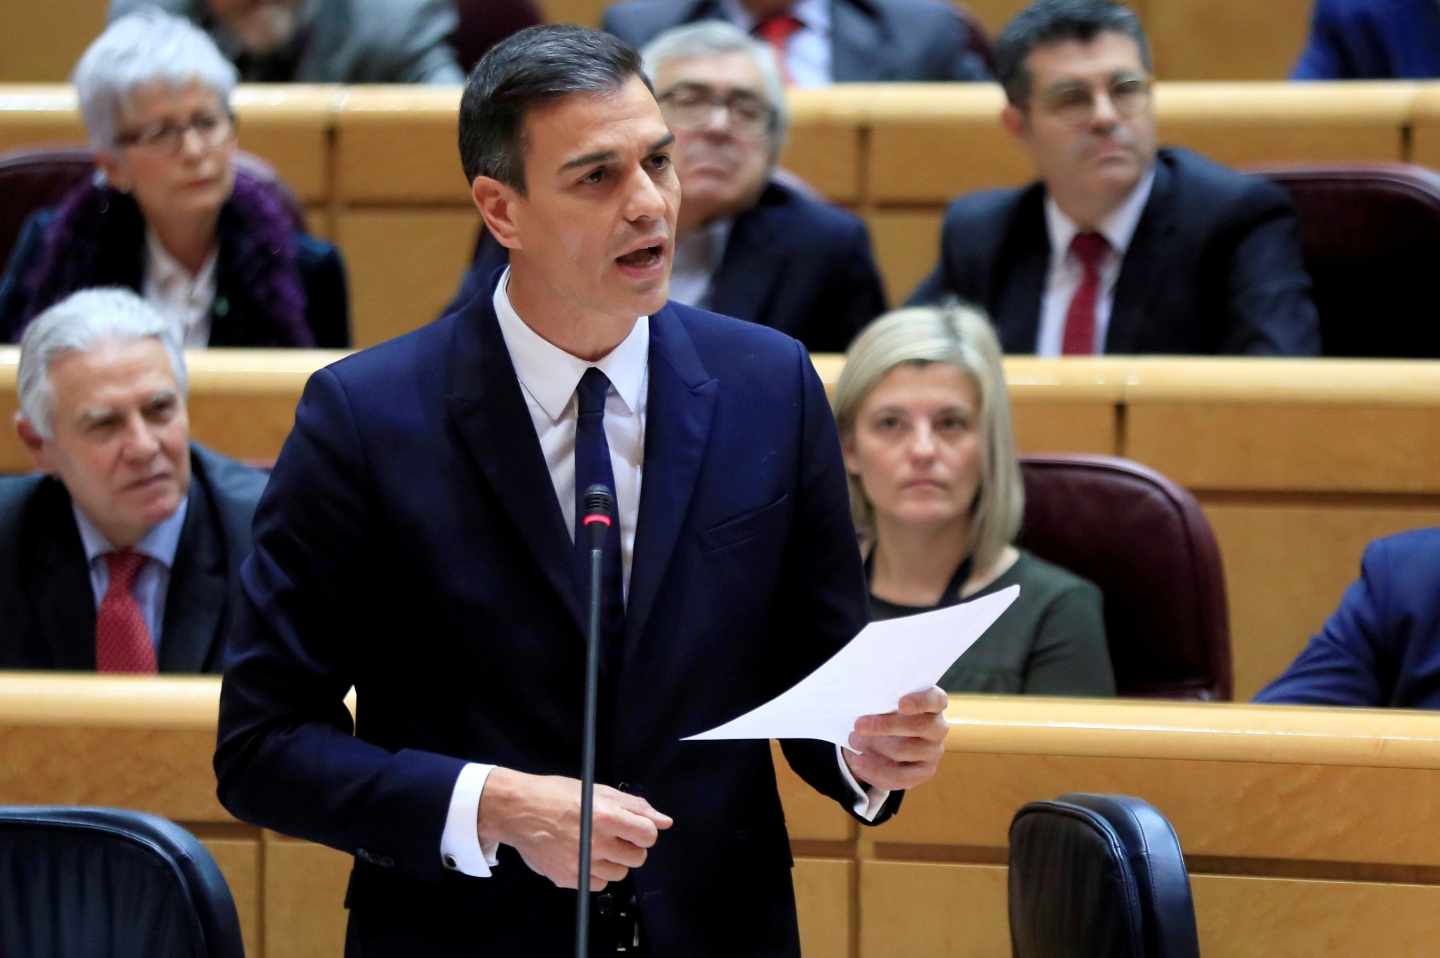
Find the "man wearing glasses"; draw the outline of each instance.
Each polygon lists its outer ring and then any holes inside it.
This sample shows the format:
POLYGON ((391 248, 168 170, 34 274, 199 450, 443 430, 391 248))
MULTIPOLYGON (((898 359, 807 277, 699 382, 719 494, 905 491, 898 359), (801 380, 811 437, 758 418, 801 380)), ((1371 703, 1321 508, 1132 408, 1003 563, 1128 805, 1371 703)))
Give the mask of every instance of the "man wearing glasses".
POLYGON ((978 303, 990 313, 1006 352, 1051 355, 1115 353, 1313 355, 1319 350, 1318 323, 1301 257, 1295 213, 1284 190, 1259 178, 1237 174, 1184 149, 1157 149, 1148 42, 1133 11, 1109 0, 1036 0, 1007 26, 997 42, 997 70, 1008 100, 1000 119, 1037 166, 1039 181, 1023 188, 976 193, 956 200, 945 215, 940 262, 910 298, 920 304, 955 296, 978 303))
POLYGON ((662 33, 642 51, 647 73, 652 77, 664 117, 676 137, 676 165, 682 189, 670 298, 780 329, 816 352, 842 352, 856 331, 887 308, 865 224, 856 216, 809 195, 802 185, 773 176, 787 126, 783 86, 774 56, 767 48, 726 22, 708 21, 662 33))

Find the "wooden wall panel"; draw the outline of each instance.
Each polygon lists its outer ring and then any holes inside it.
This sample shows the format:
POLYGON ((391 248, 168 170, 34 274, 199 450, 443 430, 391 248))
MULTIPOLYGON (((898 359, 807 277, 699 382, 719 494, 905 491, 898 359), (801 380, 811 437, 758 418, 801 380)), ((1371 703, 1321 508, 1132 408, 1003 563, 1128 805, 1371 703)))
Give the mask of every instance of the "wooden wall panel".
POLYGON ((281 837, 267 831, 264 844, 265 864, 263 893, 266 904, 265 958, 332 958, 343 953, 347 912, 342 905, 353 859, 328 847, 281 837))
POLYGON ((1151 44, 1156 74, 1166 80, 1276 80, 1286 79, 1304 45, 1313 0, 1271 0, 1265 3, 1251 3, 1246 0, 1214 0, 1201 4, 1179 0, 1150 0, 1145 5, 1141 20, 1151 44))
POLYGON ((917 286, 934 268, 938 260, 943 209, 938 208, 912 210, 900 209, 872 209, 865 217, 889 303, 895 308, 904 305, 917 286))
POLYGON ((996 958, 1010 954, 1006 880, 1007 868, 999 865, 961 864, 888 861, 862 862, 860 889, 860 958, 888 958, 899 954, 914 958, 996 958))
POLYGON ((585 26, 598 27, 603 10, 609 5, 609 0, 539 0, 538 6, 547 22, 562 22, 577 23, 585 26))
POLYGON ((1229 496, 1212 497, 1202 494, 1200 499, 1220 545, 1230 612, 1235 700, 1247 701, 1288 666, 1311 636, 1338 605, 1345 588, 1358 577, 1363 549, 1374 538, 1413 528, 1440 524, 1440 496, 1430 507, 1383 505, 1383 501, 1338 503, 1250 501, 1229 496))
POLYGON ((789 766, 776 743, 772 743, 772 755, 776 771, 777 785, 783 803, 787 826, 792 841, 805 842, 845 842, 854 840, 857 826, 853 818, 840 809, 833 800, 821 795, 803 781, 789 766))
POLYGON ((974 190, 1025 183, 1033 177, 1033 169, 1026 157, 1000 125, 999 115, 1004 103, 1003 93, 993 85, 940 84, 892 85, 879 84, 846 88, 864 103, 864 122, 870 127, 868 157, 869 201, 878 205, 943 205, 958 194, 974 190))
POLYGON ((854 954, 853 937, 855 890, 855 863, 849 860, 800 858, 795 861, 793 879, 803 955, 845 958, 854 954))
POLYGON ((281 955, 283 951, 262 950, 262 901, 260 851, 257 829, 256 837, 248 839, 203 838, 203 842, 214 858, 224 877, 235 903, 246 953, 253 958, 281 955))
POLYGON ((861 199, 863 192, 861 157, 862 132, 852 117, 821 108, 809 108, 802 91, 798 91, 790 98, 794 101, 790 130, 779 162, 782 168, 796 175, 812 188, 834 203, 854 203, 861 199))
POLYGON ((361 86, 348 88, 335 117, 335 196, 344 204, 414 205, 439 204, 467 207, 471 205, 467 180, 461 166, 457 142, 459 87, 401 87, 361 86))
POLYGON ((435 319, 457 292, 472 257, 480 219, 471 207, 425 210, 350 210, 339 215, 336 235, 346 261, 351 291, 352 338, 357 347, 369 346, 414 329, 435 319))
POLYGON ((67 80, 84 49, 103 30, 107 0, 47 0, 43 2, 16 1, 5 5, 5 28, 0 37, 0 83, 59 83, 67 80))

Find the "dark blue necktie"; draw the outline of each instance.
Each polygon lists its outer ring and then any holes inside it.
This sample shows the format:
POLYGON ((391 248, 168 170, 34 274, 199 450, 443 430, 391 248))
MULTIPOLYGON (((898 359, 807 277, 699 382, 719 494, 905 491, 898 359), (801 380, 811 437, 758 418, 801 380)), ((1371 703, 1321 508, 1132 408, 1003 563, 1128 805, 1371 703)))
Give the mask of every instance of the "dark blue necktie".
MULTIPOLYGON (((583 527, 585 491, 594 483, 604 484, 615 496, 615 485, 609 450, 604 429, 604 409, 610 382, 599 368, 591 367, 583 374, 577 389, 578 412, 575 451, 575 550, 577 581, 582 608, 588 608, 590 580, 590 555, 589 532, 583 527)), ((602 610, 601 615, 602 669, 618 664, 623 636, 624 610, 618 503, 616 496, 617 510, 605 535, 602 566, 602 610)))

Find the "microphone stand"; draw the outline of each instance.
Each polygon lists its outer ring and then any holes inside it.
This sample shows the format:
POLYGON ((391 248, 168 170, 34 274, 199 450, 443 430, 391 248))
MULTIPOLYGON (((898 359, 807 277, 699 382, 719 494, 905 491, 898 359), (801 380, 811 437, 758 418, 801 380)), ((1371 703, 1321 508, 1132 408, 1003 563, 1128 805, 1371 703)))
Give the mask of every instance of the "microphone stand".
POLYGON ((610 527, 613 497, 608 488, 597 483, 586 490, 584 526, 590 537, 586 667, 585 680, 585 704, 582 745, 580 850, 577 890, 576 958, 588 958, 590 899, 589 884, 593 822, 593 796, 595 780, 596 724, 600 643, 604 538, 610 527))

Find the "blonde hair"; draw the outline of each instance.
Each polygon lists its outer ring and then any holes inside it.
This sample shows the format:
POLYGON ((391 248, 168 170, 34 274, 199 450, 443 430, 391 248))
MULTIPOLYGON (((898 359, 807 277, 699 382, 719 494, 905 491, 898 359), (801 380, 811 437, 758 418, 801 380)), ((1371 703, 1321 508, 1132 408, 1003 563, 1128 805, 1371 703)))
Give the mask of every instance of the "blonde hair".
MULTIPOLYGON (((970 551, 976 571, 990 568, 1018 535, 1024 507, 1024 490, 1016 452, 1000 347, 986 316, 972 305, 906 308, 885 314, 866 327, 847 350, 846 362, 834 390, 832 403, 842 442, 852 442, 859 409, 875 386, 896 367, 906 364, 946 363, 970 377, 979 394, 978 423, 981 453, 980 480, 972 515, 970 551)), ((874 540, 874 511, 856 475, 848 476, 853 520, 862 539, 874 540)))

